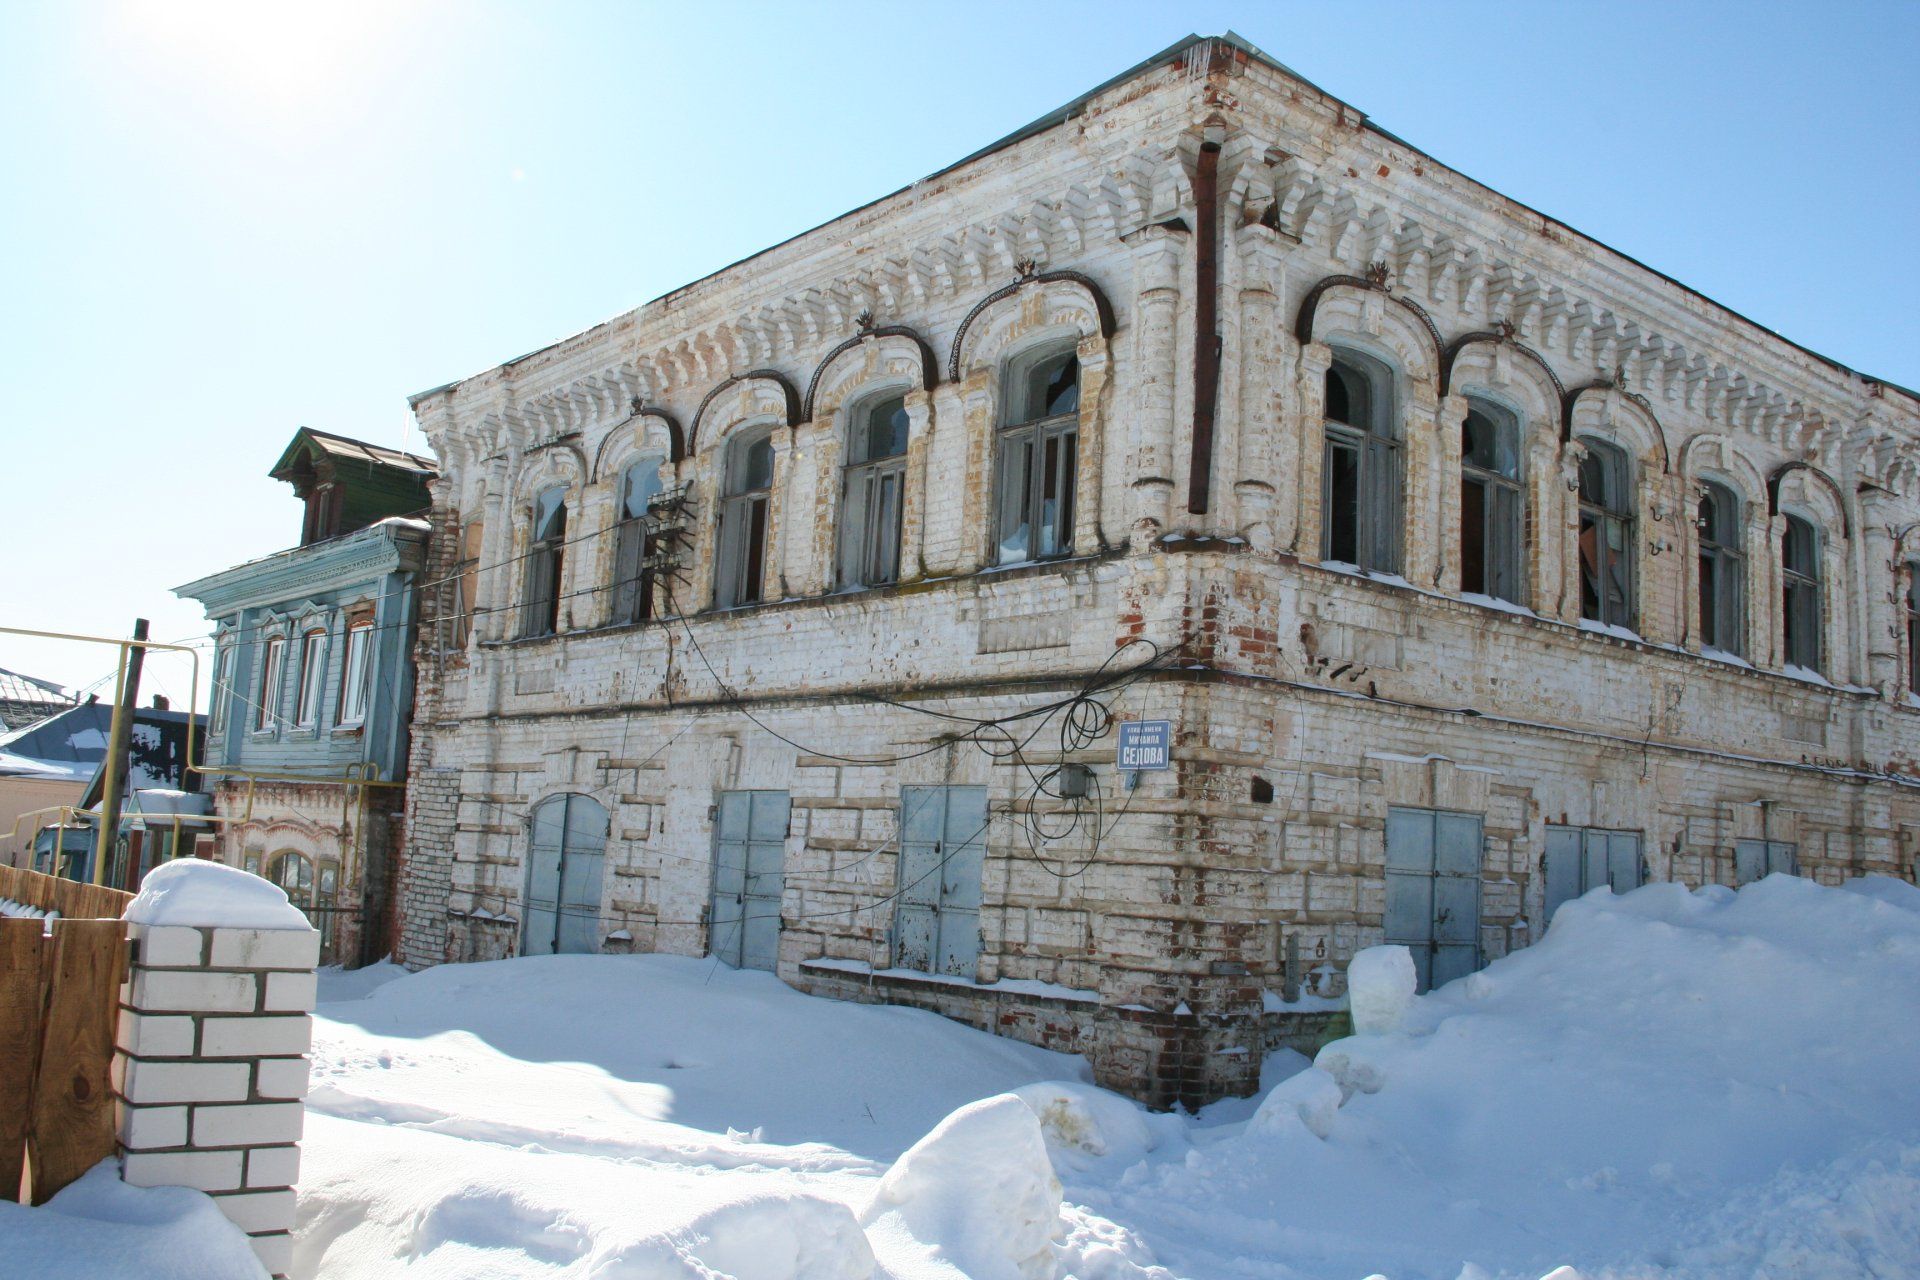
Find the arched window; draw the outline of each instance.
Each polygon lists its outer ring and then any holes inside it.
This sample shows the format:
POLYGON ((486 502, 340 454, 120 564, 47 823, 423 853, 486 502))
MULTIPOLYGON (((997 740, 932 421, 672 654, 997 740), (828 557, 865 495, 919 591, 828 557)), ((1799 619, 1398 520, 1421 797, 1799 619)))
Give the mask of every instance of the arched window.
POLYGON ((1782 587, 1783 653, 1785 664, 1817 672, 1821 667, 1822 591, 1819 538, 1813 525, 1802 517, 1787 514, 1782 549, 1782 587))
POLYGON ((773 450, 770 427, 738 436, 727 449, 724 498, 720 513, 719 546, 715 591, 716 605, 723 608, 759 602, 765 595, 767 540, 773 467, 773 450))
POLYGON ((855 413, 850 434, 842 494, 838 576, 842 587, 881 585, 898 580, 899 570, 905 464, 910 423, 903 396, 896 395, 870 404, 855 413))
POLYGON ((308 915, 309 921, 320 933, 323 956, 331 961, 334 932, 333 926, 338 892, 338 862, 322 859, 317 865, 297 851, 284 851, 270 857, 267 878, 284 890, 292 904, 308 915))
POLYGON ((564 488, 554 487, 541 492, 534 501, 532 536, 527 558, 521 629, 523 636, 541 636, 554 634, 558 625, 561 581, 568 520, 564 488))
POLYGON ((997 563, 1005 565, 1070 555, 1075 517, 1080 368, 1075 350, 1043 352, 1008 366, 1003 424, 999 431, 995 484, 995 538, 997 563))
POLYGON ((1635 523, 1627 456, 1619 447, 1591 438, 1582 440, 1586 453, 1579 470, 1579 544, 1582 619, 1631 629, 1635 624, 1636 603, 1632 558, 1635 523))
POLYGON ((1324 409, 1323 510, 1322 559, 1385 573, 1398 572, 1400 551, 1401 461, 1391 373, 1383 364, 1361 355, 1343 352, 1336 355, 1326 374, 1324 409))
POLYGON ((609 827, 607 810, 590 796, 578 794, 552 796, 534 809, 531 816, 522 954, 590 953, 599 951, 600 902, 605 846, 609 827))
POLYGON ((619 522, 616 535, 613 622, 618 623, 643 622, 654 615, 653 580, 646 561, 656 550, 656 537, 648 502, 662 490, 659 474, 663 459, 651 454, 634 462, 624 471, 620 484, 619 522))
POLYGON ((266 640, 255 707, 255 731, 263 731, 274 727, 278 720, 278 707, 280 703, 285 651, 285 637, 275 636, 266 640))
POLYGON ((1514 415, 1494 405, 1471 400, 1462 433, 1461 590, 1523 604, 1523 493, 1520 482, 1519 424, 1514 415))
POLYGON ((1701 641, 1704 646, 1738 656, 1745 655, 1745 572, 1741 541, 1742 515, 1740 499, 1725 485, 1709 479, 1701 484, 1696 519, 1699 536, 1698 579, 1697 583, 1701 641))

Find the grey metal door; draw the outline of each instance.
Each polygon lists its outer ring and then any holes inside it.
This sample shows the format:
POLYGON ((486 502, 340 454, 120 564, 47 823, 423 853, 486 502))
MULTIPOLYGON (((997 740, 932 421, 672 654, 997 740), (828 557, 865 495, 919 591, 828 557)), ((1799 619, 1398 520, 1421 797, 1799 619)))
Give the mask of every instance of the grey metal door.
POLYGON ((1743 886, 1774 873, 1798 875, 1797 846, 1787 842, 1751 839, 1735 841, 1735 868, 1736 884, 1743 886))
POLYGON ((1420 991, 1438 986, 1479 968, 1479 924, 1483 827, 1479 816, 1430 810, 1397 808, 1388 810, 1385 924, 1385 942, 1408 946, 1413 955, 1420 991))
POLYGON ((594 953, 599 950, 600 905, 608 815, 604 807, 587 795, 554 796, 537 807, 532 815, 523 921, 522 954, 594 953))
POLYGON ((784 843, 789 824, 790 796, 786 791, 759 790, 722 792, 718 806, 710 928, 710 954, 735 967, 774 971, 777 966, 784 882, 784 843))
POLYGON ((902 968, 969 979, 976 977, 980 942, 980 912, 987 822, 987 791, 985 787, 906 787, 902 789, 901 835, 898 892, 895 915, 895 963, 902 968))
POLYGON ((1605 884, 1618 894, 1639 887, 1643 881, 1641 858, 1641 835, 1635 832, 1551 825, 1547 826, 1544 862, 1546 917, 1549 923, 1560 904, 1605 884))

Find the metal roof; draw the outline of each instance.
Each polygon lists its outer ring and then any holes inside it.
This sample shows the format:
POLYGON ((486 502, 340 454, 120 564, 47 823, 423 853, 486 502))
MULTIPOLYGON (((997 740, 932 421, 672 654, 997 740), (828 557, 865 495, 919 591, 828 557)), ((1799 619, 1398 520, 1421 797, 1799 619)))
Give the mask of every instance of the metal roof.
POLYGON ((301 427, 268 474, 271 478, 285 479, 299 452, 305 447, 311 447, 332 457, 363 462, 371 465, 392 468, 429 476, 437 475, 437 464, 431 459, 307 427, 301 427))

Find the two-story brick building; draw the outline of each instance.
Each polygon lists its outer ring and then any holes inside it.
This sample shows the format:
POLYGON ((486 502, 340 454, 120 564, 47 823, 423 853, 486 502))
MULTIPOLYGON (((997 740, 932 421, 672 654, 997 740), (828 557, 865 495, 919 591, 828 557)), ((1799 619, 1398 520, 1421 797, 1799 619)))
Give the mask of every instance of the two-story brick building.
POLYGON ((439 460, 402 892, 407 963, 603 948, 712 954, 826 994, 918 1004, 1089 1057, 1102 1080, 1160 1103, 1250 1089, 1263 1046, 1317 1032, 1351 953, 1383 939, 1413 946, 1426 980, 1444 982, 1538 937, 1559 901, 1597 885, 1740 883, 1770 871, 1911 874, 1920 815, 1916 662, 1920 412, 1915 397, 1792 344, 1647 267, 1455 173, 1239 40, 1192 38, 953 167, 546 350, 414 398, 439 460), (1113 721, 1170 721, 1171 769, 1121 775, 1113 721))

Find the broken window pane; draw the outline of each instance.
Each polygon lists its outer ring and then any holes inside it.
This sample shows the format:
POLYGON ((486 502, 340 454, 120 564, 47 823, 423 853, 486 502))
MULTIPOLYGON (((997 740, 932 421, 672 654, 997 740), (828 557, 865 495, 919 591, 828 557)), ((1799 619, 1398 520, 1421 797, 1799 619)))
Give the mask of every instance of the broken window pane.
POLYGON ((1072 549, 1076 481, 1079 372, 1077 354, 1071 349, 1041 356, 1026 367, 1025 376, 1008 378, 1018 398, 1007 405, 1007 423, 999 434, 996 482, 995 547, 999 564, 1068 555, 1072 549))
POLYGON ((1383 365, 1365 356, 1342 352, 1328 372, 1325 435, 1322 558, 1380 572, 1397 572, 1399 565, 1400 508, 1402 487, 1397 421, 1392 411, 1392 373, 1383 365))
POLYGON ((764 600, 766 545, 773 466, 773 452, 770 429, 764 428, 738 438, 729 446, 725 491, 728 495, 720 512, 719 553, 715 579, 716 605, 725 608, 764 600))
POLYGON ((1327 560, 1357 565, 1360 561, 1358 537, 1359 505, 1359 451, 1352 442, 1330 436, 1328 440, 1325 504, 1326 522, 1324 555, 1327 560))
POLYGON ((1634 521, 1628 502, 1627 463, 1625 454, 1613 445, 1594 439, 1583 439, 1587 454, 1580 467, 1580 519, 1581 617, 1612 626, 1633 628, 1635 612, 1633 569, 1634 521))
POLYGON ((555 487, 542 492, 535 499, 532 543, 528 552, 522 614, 522 634, 526 636, 548 635, 556 631, 567 520, 564 488, 555 487))

